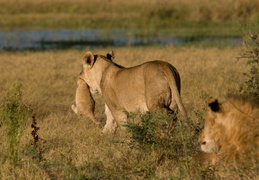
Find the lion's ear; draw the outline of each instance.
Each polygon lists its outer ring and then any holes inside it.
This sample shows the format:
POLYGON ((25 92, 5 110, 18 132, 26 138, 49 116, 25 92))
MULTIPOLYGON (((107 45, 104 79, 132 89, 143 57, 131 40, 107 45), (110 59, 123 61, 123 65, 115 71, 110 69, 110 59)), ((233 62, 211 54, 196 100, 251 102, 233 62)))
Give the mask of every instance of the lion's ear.
POLYGON ((93 67, 94 61, 94 56, 91 52, 87 52, 83 54, 83 60, 82 58, 83 62, 83 66, 85 66, 90 69, 93 67))
POLYGON ((217 99, 211 98, 208 100, 208 105, 213 112, 220 112, 221 110, 221 105, 218 101, 217 99))
POLYGON ((106 58, 112 61, 113 61, 114 57, 115 59, 114 52, 113 51, 109 51, 111 52, 107 53, 106 57, 108 57, 106 58))

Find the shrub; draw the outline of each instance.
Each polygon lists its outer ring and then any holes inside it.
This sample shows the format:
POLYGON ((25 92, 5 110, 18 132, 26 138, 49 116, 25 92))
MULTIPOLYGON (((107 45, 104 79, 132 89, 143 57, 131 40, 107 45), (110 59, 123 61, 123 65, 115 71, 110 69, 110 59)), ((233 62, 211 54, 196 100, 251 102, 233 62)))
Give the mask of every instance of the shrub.
POLYGON ((153 149, 166 152, 166 154, 172 158, 177 158, 189 156, 195 153, 195 147, 197 147, 196 140, 198 135, 199 129, 198 125, 194 124, 192 121, 184 122, 179 119, 176 121, 173 120, 174 116, 169 114, 169 115, 159 113, 155 114, 145 113, 147 114, 131 114, 130 119, 125 126, 127 131, 130 135, 131 140, 131 144, 133 148, 139 148, 145 150, 153 149))
POLYGON ((240 91, 251 96, 259 97, 259 32, 253 32, 249 30, 248 30, 247 26, 243 26, 242 29, 243 33, 244 45, 243 47, 244 49, 241 55, 238 59, 246 59, 247 63, 250 67, 250 68, 249 72, 244 74, 246 79, 244 83, 241 86, 240 91))

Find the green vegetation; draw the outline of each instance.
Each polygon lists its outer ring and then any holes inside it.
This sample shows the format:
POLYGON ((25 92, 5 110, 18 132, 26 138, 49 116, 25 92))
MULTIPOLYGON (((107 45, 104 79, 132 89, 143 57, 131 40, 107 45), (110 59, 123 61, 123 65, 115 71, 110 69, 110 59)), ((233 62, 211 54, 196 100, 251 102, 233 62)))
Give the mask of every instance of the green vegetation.
POLYGON ((250 95, 248 96, 253 96, 259 98, 259 32, 257 31, 254 32, 250 30, 251 29, 246 26, 245 25, 242 29, 243 33, 244 41, 243 51, 239 59, 243 59, 247 60, 247 63, 250 68, 248 72, 244 74, 246 76, 246 80, 241 86, 241 92, 250 95))
POLYGON ((18 151, 20 140, 23 131, 27 124, 27 121, 30 116, 30 110, 24 103, 22 99, 21 84, 14 84, 7 94, 6 97, 5 103, 1 105, 0 114, 0 124, 3 124, 3 128, 6 133, 7 141, 7 157, 10 162, 15 165, 19 164, 20 158, 18 154, 18 151))
POLYGON ((188 157, 194 156, 197 151, 197 142, 198 134, 200 130, 199 126, 191 121, 185 122, 179 119, 177 121, 173 121, 174 117, 173 115, 167 115, 158 113, 154 114, 147 113, 145 114, 134 114, 130 116, 130 120, 126 124, 126 130, 129 134, 131 139, 130 144, 131 148, 136 148, 146 153, 151 152, 149 153, 155 152, 160 153, 159 160, 162 161, 166 159, 176 161, 178 164, 182 161, 188 161, 188 157))
POLYGON ((134 29, 138 29, 142 30, 144 35, 152 33, 160 33, 163 31, 174 34, 178 36, 201 36, 205 35, 224 36, 233 36, 240 35, 237 30, 240 24, 259 21, 259 5, 258 1, 250 0, 238 0, 240 1, 231 0, 227 1, 223 0, 216 1, 196 0, 191 1, 187 0, 180 1, 174 0, 166 0, 162 1, 158 0, 144 0, 140 1, 136 0, 131 1, 111 0, 113 1, 105 0, 77 0, 73 1, 65 0, 39 0, 39 1, 25 0, 21 1, 9 0, 10 1, 0 0, 0 25, 1 29, 63 29, 77 29, 81 30, 88 29, 125 29, 129 30, 134 29))

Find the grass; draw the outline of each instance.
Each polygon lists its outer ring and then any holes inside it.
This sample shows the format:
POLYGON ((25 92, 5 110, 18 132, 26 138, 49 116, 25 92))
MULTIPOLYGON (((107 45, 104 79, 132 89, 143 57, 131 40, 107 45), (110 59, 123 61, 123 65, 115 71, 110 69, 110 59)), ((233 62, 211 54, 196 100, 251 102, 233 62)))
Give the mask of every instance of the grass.
POLYGON ((14 165, 18 164, 20 160, 18 156, 18 149, 21 135, 23 130, 26 126, 27 122, 27 120, 30 116, 30 111, 28 107, 23 103, 22 98, 21 88, 21 84, 14 84, 12 88, 8 93, 4 104, 2 104, 0 111, 1 116, 0 114, 1 119, 0 124, 2 124, 5 130, 5 134, 7 135, 8 146, 7 153, 7 157, 10 162, 14 165))
POLYGON ((241 35, 236 30, 241 24, 250 22, 258 22, 259 18, 259 2, 251 0, 242 0, 238 1, 232 0, 221 0, 213 2, 209 2, 205 0, 194 0, 190 2, 189 0, 178 1, 174 0, 168 0, 160 1, 156 0, 126 1, 115 0, 111 1, 107 0, 86 1, 82 0, 68 1, 70 0, 54 0, 56 1, 44 0, 35 1, 29 0, 18 1, 12 0, 8 1, 0 0, 0 26, 2 30, 19 29, 78 29, 82 30, 87 29, 139 29, 143 30, 145 34, 166 31, 176 35, 185 36, 196 36, 207 35, 226 36, 241 35))
MULTIPOLYGON (((212 48, 203 49, 168 46, 163 48, 151 47, 134 47, 114 48, 116 62, 125 66, 133 66, 149 60, 160 59, 170 62, 178 69, 182 79, 182 99, 190 118, 189 126, 180 126, 186 122, 179 121, 173 132, 168 135, 158 127, 164 127, 162 121, 168 117, 145 115, 142 124, 150 121, 154 124, 150 127, 157 129, 157 134, 150 133, 151 129, 147 129, 148 136, 155 143, 145 143, 148 139, 141 140, 142 144, 130 133, 123 133, 102 135, 101 132, 105 119, 103 103, 99 95, 95 95, 96 107, 95 113, 98 120, 102 121, 100 128, 92 123, 90 119, 76 116, 70 108, 75 96, 77 76, 80 70, 82 50, 56 50, 36 52, 32 51, 10 52, 2 50, 0 54, 1 64, 0 68, 1 76, 0 97, 1 107, 4 103, 9 89, 16 82, 22 83, 22 102, 32 110, 33 118, 28 118, 26 125, 20 134, 18 146, 18 157, 20 161, 19 166, 14 166, 6 157, 8 153, 8 137, 3 124, 0 128, 0 179, 210 179, 227 179, 231 178, 236 179, 255 179, 259 177, 257 163, 245 168, 227 168, 217 171, 212 168, 199 168, 191 158, 200 149, 197 140, 198 131, 202 126, 206 112, 206 100, 211 96, 221 99, 227 92, 238 90, 243 79, 243 73, 249 70, 245 62, 236 60, 241 48, 226 48, 222 49, 212 48), (155 124, 157 119, 161 119, 157 125, 155 124)), ((105 54, 112 49, 90 49, 95 53, 105 54)), ((131 122, 141 122, 141 117, 135 115, 131 117, 131 122)))

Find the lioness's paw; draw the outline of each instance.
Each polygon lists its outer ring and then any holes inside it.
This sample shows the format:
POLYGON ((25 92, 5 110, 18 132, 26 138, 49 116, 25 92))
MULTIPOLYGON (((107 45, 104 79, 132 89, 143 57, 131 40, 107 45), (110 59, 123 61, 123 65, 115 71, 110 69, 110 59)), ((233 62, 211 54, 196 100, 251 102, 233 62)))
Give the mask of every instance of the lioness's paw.
POLYGON ((116 131, 117 125, 116 123, 112 123, 110 124, 106 124, 104 128, 103 129, 102 133, 114 133, 116 131))

